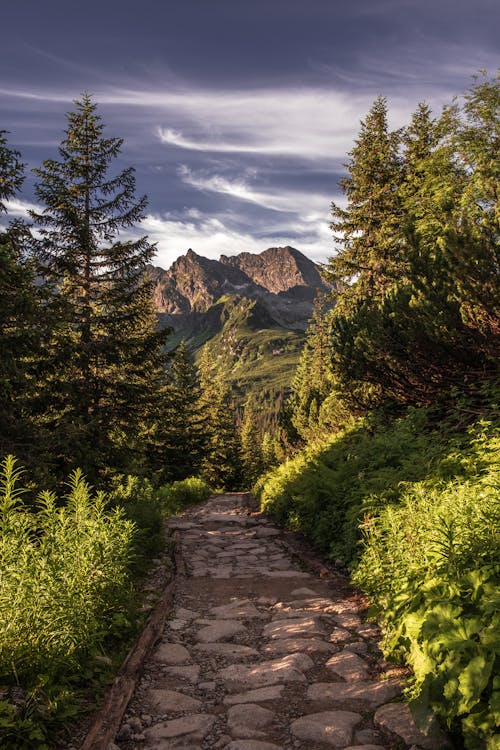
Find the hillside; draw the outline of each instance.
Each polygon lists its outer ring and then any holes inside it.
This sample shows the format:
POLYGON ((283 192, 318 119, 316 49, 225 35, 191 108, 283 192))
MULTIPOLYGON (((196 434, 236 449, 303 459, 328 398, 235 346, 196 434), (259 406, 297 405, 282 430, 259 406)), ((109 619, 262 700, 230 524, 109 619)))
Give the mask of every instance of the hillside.
POLYGON ((278 248, 270 248, 259 254, 244 253, 229 257, 222 255, 218 261, 205 258, 190 250, 174 262, 169 270, 150 266, 149 271, 154 283, 154 302, 162 325, 173 328, 168 344, 172 349, 184 338, 190 350, 196 355, 207 341, 213 356, 233 383, 239 400, 243 401, 252 392, 271 414, 275 413, 294 373, 317 291, 330 289, 321 278, 318 266, 297 250, 287 246, 278 248))

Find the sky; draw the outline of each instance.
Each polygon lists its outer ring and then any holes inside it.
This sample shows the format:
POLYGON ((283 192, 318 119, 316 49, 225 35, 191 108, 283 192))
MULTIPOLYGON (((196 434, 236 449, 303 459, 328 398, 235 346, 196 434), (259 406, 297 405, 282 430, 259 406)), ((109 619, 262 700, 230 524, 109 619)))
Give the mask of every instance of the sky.
POLYGON ((138 230, 157 243, 156 265, 166 268, 189 248, 209 258, 289 244, 322 263, 336 251, 329 224, 330 204, 344 200, 339 184, 361 122, 377 95, 387 96, 391 128, 405 125, 420 101, 427 101, 436 113, 471 86, 473 74, 484 68, 493 77, 500 64, 500 3, 496 0, 105 0, 11 0, 0 11, 2 38, 0 49, 0 129, 9 131, 9 144, 21 152, 27 176, 21 193, 10 204, 10 216, 24 215, 35 202, 33 170, 46 159, 55 158, 72 104, 85 90, 93 96, 105 124, 105 136, 124 138, 120 158, 110 168, 112 174, 129 165, 136 169, 137 195, 149 196, 147 216, 138 230))

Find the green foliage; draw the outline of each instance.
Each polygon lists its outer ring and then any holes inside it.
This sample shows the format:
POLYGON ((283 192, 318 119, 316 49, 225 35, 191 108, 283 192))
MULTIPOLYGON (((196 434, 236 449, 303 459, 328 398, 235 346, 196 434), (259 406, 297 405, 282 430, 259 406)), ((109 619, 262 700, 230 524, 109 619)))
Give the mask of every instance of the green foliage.
POLYGON ((363 552, 354 580, 367 591, 385 626, 385 652, 402 659, 411 665, 414 674, 411 695, 417 716, 423 721, 431 709, 453 726, 460 720, 467 747, 473 749, 493 746, 493 736, 499 723, 500 617, 500 474, 499 470, 500 442, 488 423, 481 423, 476 429, 472 444, 476 474, 470 472, 468 479, 446 481, 426 480, 404 486, 399 504, 385 508, 379 515, 367 517, 364 524, 363 552))
POLYGON ((236 414, 231 389, 227 383, 223 372, 216 369, 209 350, 205 347, 200 363, 201 396, 200 405, 207 431, 207 439, 201 469, 201 476, 212 486, 217 487, 234 488, 239 486, 240 480, 240 438, 236 424, 236 414))
POLYGON ((200 468, 204 448, 208 438, 208 429, 201 405, 201 388, 197 369, 186 347, 185 341, 181 341, 168 367, 154 433, 154 445, 151 440, 149 459, 159 470, 159 482, 180 480, 198 473, 200 468))
POLYGON ((145 196, 136 201, 134 169, 128 168, 113 176, 108 173, 119 153, 123 140, 103 137, 103 124, 90 97, 85 94, 67 116, 68 124, 59 152, 60 160, 46 160, 40 169, 34 170, 39 180, 34 189, 44 211, 31 213, 41 239, 34 243, 40 265, 39 273, 47 289, 53 322, 51 334, 45 345, 45 368, 39 383, 38 418, 50 436, 52 452, 65 467, 82 466, 89 477, 101 476, 107 467, 122 470, 135 460, 147 441, 143 437, 153 422, 162 381, 164 358, 161 351, 167 332, 159 332, 152 303, 151 284, 144 272, 156 249, 144 237, 135 241, 120 240, 120 232, 128 230, 143 218, 147 202, 145 196))
POLYGON ((500 339, 498 298, 499 238, 498 168, 500 80, 480 79, 466 93, 461 104, 446 108, 438 120, 434 120, 427 105, 420 104, 409 126, 394 133, 388 132, 386 100, 378 98, 364 121, 347 165, 349 175, 341 183, 347 198, 347 208, 332 205, 332 227, 339 245, 338 253, 326 264, 325 277, 337 285, 337 302, 332 315, 332 370, 331 407, 334 397, 338 404, 333 413, 346 411, 356 416, 385 403, 430 405, 454 386, 466 390, 468 384, 496 370, 500 339))
POLYGON ((63 506, 59 504, 54 494, 47 491, 40 493, 36 512, 23 506, 22 473, 10 455, 2 462, 0 474, 0 565, 2 572, 0 583, 0 681, 6 690, 0 709, 0 737, 4 748, 42 748, 47 738, 46 733, 56 713, 60 719, 67 715, 74 701, 75 675, 99 673, 99 665, 93 660, 112 640, 130 631, 128 571, 132 552, 134 526, 119 509, 107 511, 103 493, 92 494, 80 471, 72 472, 63 506))
POLYGON ((212 490, 205 480, 197 477, 188 477, 188 478, 165 485, 157 490, 157 497, 164 514, 168 515, 172 515, 183 511, 190 505, 203 502, 212 494, 212 490))
POLYGON ((302 532, 328 556, 350 564, 356 582, 370 594, 374 612, 384 623, 386 654, 410 664, 415 676, 410 695, 417 717, 425 724, 430 708, 454 729, 460 726, 470 750, 495 747, 495 726, 498 721, 499 619, 500 549, 499 454, 498 424, 487 417, 498 412, 498 393, 491 387, 481 389, 483 401, 460 398, 449 416, 437 426, 439 415, 424 409, 410 411, 407 416, 383 425, 367 419, 353 424, 327 442, 309 445, 290 460, 260 479, 255 490, 263 509, 275 515, 279 523, 302 532), (485 416, 471 423, 471 413, 485 416))

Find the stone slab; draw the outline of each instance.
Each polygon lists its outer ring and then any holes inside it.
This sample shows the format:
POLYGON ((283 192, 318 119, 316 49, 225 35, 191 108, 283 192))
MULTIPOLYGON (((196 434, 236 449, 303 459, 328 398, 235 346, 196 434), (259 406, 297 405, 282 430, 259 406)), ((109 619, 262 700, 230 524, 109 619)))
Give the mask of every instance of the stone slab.
POLYGON ((266 655, 277 655, 297 652, 308 653, 332 653, 337 648, 334 644, 321 640, 315 637, 307 638, 297 638, 289 638, 277 639, 262 648, 262 653, 266 655))
POLYGON ((234 738, 265 738, 265 733, 262 731, 271 724, 275 717, 275 713, 256 704, 243 704, 235 705, 228 709, 227 716, 228 727, 234 738))
POLYGON ((235 692, 242 688, 264 687, 278 683, 301 682, 307 682, 302 670, 313 667, 313 661, 305 654, 292 654, 282 658, 249 666, 234 664, 219 672, 219 677, 223 680, 230 692, 235 692))
POLYGON ((250 600, 246 599, 237 600, 225 605, 214 607, 210 610, 211 614, 218 619, 228 619, 239 618, 244 619, 261 618, 262 614, 257 609, 250 600))
POLYGON ((375 708, 393 699, 402 693, 402 683, 398 680, 386 680, 377 682, 366 682, 362 681, 347 683, 342 682, 322 683, 315 683, 310 685, 307 692, 307 700, 323 702, 354 702, 364 704, 371 708, 375 708))
POLYGON ((194 650, 206 653, 219 655, 229 658, 235 658, 254 657, 259 656, 259 651, 243 645, 231 643, 208 643, 206 644, 198 644, 194 646, 194 650))
POLYGON ((424 735, 417 727, 407 704, 401 703, 389 703, 379 708, 374 715, 374 723, 384 731, 396 735, 402 739, 409 745, 414 745, 427 750, 442 750, 446 747, 449 747, 444 737, 436 730, 434 735, 428 736, 424 735))
POLYGON ((191 683, 195 683, 198 681, 200 672, 200 665, 190 665, 188 666, 171 666, 166 669, 166 672, 170 675, 184 679, 191 683))
POLYGON ((291 723, 291 731, 294 736, 304 741, 323 743, 335 747, 345 747, 352 741, 353 731, 354 727, 361 721, 362 717, 360 714, 347 711, 328 711, 304 716, 291 723))
POLYGON ((224 750, 282 750, 282 747, 271 743, 261 741, 253 740, 235 740, 226 745, 224 750))
POLYGON ((368 666, 364 660, 358 655, 347 650, 343 650, 341 653, 333 655, 326 663, 327 668, 336 675, 347 681, 354 681, 365 680, 368 676, 368 666))
POLYGON ((172 690, 160 688, 153 688, 148 691, 147 696, 148 700, 158 713, 165 713, 185 711, 193 711, 198 710, 202 705, 200 701, 184 694, 172 690))
POLYGON ((158 723, 146 730, 145 734, 148 741, 155 743, 161 742, 161 740, 177 738, 182 736, 189 735, 190 741, 195 740, 202 740, 208 734, 217 717, 207 714, 197 714, 158 723))
POLYGON ((178 665, 185 664, 191 661, 191 657, 189 652, 186 648, 179 644, 171 643, 161 643, 154 653, 153 658, 155 661, 171 665, 178 665))
POLYGON ((196 640, 200 643, 210 643, 229 640, 235 636, 246 632, 246 628, 241 622, 234 620, 222 620, 215 623, 200 630, 196 636, 196 640))
POLYGON ((281 698, 285 685, 273 685, 271 686, 257 689, 233 695, 227 695, 222 702, 227 705, 233 705, 247 703, 258 703, 273 700, 277 700, 281 698))
POLYGON ((305 618, 289 619, 274 621, 265 626, 263 632, 264 637, 275 639, 295 637, 305 637, 324 634, 324 629, 316 618, 310 617, 305 618))

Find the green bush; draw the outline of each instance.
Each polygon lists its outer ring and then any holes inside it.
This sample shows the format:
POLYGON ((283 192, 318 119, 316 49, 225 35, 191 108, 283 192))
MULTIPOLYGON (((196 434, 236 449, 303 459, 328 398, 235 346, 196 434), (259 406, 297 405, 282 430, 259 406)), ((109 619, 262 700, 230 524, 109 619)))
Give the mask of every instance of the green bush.
POLYGON ((144 573, 153 558, 161 552, 165 545, 163 530, 163 522, 164 516, 162 506, 159 497, 160 491, 154 489, 150 481, 146 478, 133 475, 119 475, 115 481, 115 485, 109 495, 110 502, 113 506, 122 508, 124 514, 127 519, 133 522, 136 528, 133 545, 133 563, 132 568, 135 573, 144 573))
POLYGON ((500 473, 499 465, 500 442, 484 424, 482 433, 474 438, 474 455, 478 473, 467 480, 440 481, 429 480, 405 486, 400 503, 366 519, 364 526, 364 550, 354 578, 368 593, 385 625, 385 652, 409 662, 414 673, 411 695, 415 712, 423 721, 430 709, 442 717, 451 728, 460 720, 467 748, 499 748, 500 734, 493 734, 500 721, 500 473))
POLYGON ((68 483, 69 492, 60 507, 53 492, 41 492, 36 512, 23 505, 22 473, 11 455, 2 462, 0 469, 0 657, 0 681, 6 691, 0 704, 0 743, 3 748, 45 748, 45 733, 54 712, 67 710, 77 672, 88 670, 107 640, 130 628, 128 617, 129 595, 128 571, 134 535, 134 524, 126 519, 120 508, 107 512, 102 492, 93 496, 80 471, 73 472, 68 483), (21 707, 12 699, 12 687, 21 692, 21 707))
POLYGON ((157 497, 164 513, 168 515, 174 514, 180 512, 190 505, 205 501, 212 493, 210 486, 202 479, 195 477, 190 477, 183 480, 177 481, 161 487, 157 490, 157 497))
POLYGON ((477 405, 461 403, 458 410, 437 427, 430 412, 417 409, 385 426, 374 426, 367 421, 360 422, 322 444, 309 446, 297 456, 261 478, 254 489, 264 510, 274 514, 280 524, 301 531, 331 559, 341 558, 353 569, 355 581, 368 593, 385 630, 385 653, 410 665, 415 675, 410 694, 414 711, 424 724, 430 708, 450 726, 461 731, 470 750, 499 750, 500 738, 494 731, 500 720, 500 585, 500 556, 499 453, 498 424, 480 420, 466 428, 463 417, 476 411, 477 405))

